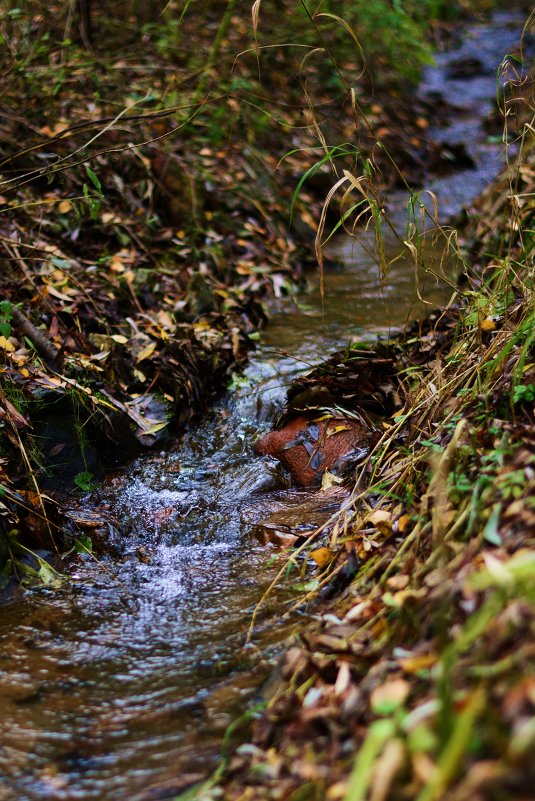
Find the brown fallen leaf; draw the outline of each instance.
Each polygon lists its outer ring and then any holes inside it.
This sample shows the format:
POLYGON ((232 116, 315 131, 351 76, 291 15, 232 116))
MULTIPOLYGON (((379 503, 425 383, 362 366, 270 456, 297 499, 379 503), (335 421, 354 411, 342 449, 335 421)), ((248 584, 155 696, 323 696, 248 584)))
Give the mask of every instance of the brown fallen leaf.
POLYGON ((410 685, 405 679, 397 678, 388 681, 374 689, 371 694, 370 699, 371 707, 374 712, 382 713, 386 710, 391 711, 402 706, 409 694, 410 690, 410 685))

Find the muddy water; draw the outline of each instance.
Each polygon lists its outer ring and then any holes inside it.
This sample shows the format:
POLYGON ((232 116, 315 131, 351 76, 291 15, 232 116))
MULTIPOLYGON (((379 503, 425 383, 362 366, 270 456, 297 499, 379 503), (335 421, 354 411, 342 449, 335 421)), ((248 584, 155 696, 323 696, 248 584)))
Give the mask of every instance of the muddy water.
MULTIPOLYGON (((252 525, 275 507, 297 507, 308 495, 285 488, 283 479, 252 453, 251 444, 280 404, 288 381, 331 349, 357 339, 369 339, 398 328, 422 310, 411 263, 404 254, 391 265, 388 283, 384 285, 369 250, 373 242, 365 237, 361 245, 341 240, 329 254, 342 265, 327 272, 324 308, 316 284, 299 300, 299 310, 288 302, 275 315, 246 374, 202 426, 188 434, 178 451, 138 460, 125 475, 113 478, 92 499, 95 508, 107 509, 120 521, 119 552, 98 565, 83 556, 72 566, 72 581, 60 589, 35 591, 13 604, 0 607, 0 801, 84 800, 117 801, 170 798, 189 781, 205 774, 217 757, 217 745, 227 725, 255 697, 293 623, 280 618, 293 594, 287 585, 279 589, 261 617, 250 645, 243 647, 252 611, 274 573, 268 561, 273 552, 255 545, 250 535, 252 525)), ((502 15, 491 25, 473 26, 461 53, 444 55, 426 77, 423 90, 432 92, 438 87, 466 106, 452 126, 435 133, 441 138, 463 136, 477 169, 435 182, 434 188, 450 214, 469 201, 499 167, 496 147, 488 143, 480 122, 494 93, 494 67, 516 42, 519 23, 502 15), (482 76, 455 82, 445 76, 453 59, 475 54, 481 59, 488 42, 482 76)), ((450 291, 432 272, 452 273, 456 265, 442 258, 442 249, 429 237, 424 265, 417 282, 427 304, 442 304, 450 291)), ((398 241, 386 238, 389 259, 401 255, 398 241)), ((393 198, 395 215, 404 204, 403 196, 393 198)))

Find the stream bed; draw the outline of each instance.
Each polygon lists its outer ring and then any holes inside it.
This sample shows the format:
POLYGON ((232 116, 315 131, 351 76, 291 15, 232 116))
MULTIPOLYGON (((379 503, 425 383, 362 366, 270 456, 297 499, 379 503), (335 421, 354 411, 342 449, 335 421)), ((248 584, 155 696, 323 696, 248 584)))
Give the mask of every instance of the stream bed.
MULTIPOLYGON (((298 521, 301 506, 314 493, 288 488, 283 477, 252 450, 252 443, 267 427, 283 401, 288 382, 336 348, 397 331, 428 307, 444 305, 450 294, 448 283, 423 270, 417 281, 426 303, 418 298, 413 266, 394 237, 386 237, 387 255, 394 261, 385 284, 374 261, 372 236, 364 233, 360 243, 341 237, 329 250, 330 259, 340 265, 326 271, 323 303, 316 280, 299 300, 299 308, 287 300, 274 307, 272 319, 245 373, 202 424, 186 434, 178 450, 142 457, 120 475, 111 476, 91 499, 92 509, 108 512, 119 521, 117 553, 98 562, 81 555, 71 568, 71 580, 58 589, 37 589, 0 608, 0 801, 139 801, 169 798, 216 765, 220 741, 228 725, 261 693, 262 684, 273 669, 283 641, 308 613, 282 617, 296 596, 289 582, 277 589, 263 608, 249 645, 245 643, 252 613, 279 565, 270 563, 276 549, 256 544, 250 530, 277 507, 292 511, 298 521)), ((446 219, 477 195, 501 167, 498 144, 489 140, 482 124, 494 97, 496 69, 505 53, 517 46, 522 19, 510 13, 495 16, 492 23, 471 25, 460 48, 438 56, 436 66, 426 70, 421 91, 431 96, 438 91, 459 108, 449 126, 431 133, 437 140, 464 143, 475 167, 430 181, 446 219), (481 62, 476 75, 457 79, 451 64, 474 57, 481 62)), ((443 259, 443 249, 430 237, 426 252, 426 266, 436 261, 445 277, 455 274, 456 260, 443 259)), ((406 200, 400 192, 388 199, 394 220, 401 222, 406 200)), ((317 512, 328 515, 335 506, 324 500, 317 512)))

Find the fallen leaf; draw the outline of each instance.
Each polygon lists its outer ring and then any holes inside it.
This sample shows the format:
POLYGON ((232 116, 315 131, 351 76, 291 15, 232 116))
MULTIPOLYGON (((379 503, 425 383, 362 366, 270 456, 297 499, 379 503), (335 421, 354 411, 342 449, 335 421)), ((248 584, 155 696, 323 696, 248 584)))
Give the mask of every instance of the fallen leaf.
POLYGON ((14 352, 15 348, 13 344, 4 336, 0 334, 0 349, 1 349, 7 352, 14 352))
POLYGON ((388 681, 373 690, 370 697, 370 701, 372 709, 375 713, 382 714, 388 714, 402 706, 409 694, 410 690, 410 685, 405 679, 397 678, 388 681))
POLYGON ((399 532, 403 534, 407 529, 410 523, 411 519, 409 515, 403 515, 397 520, 398 528, 399 532))
POLYGON ((327 470, 326 469, 322 476, 321 487, 322 491, 328 489, 343 482, 343 479, 335 475, 327 470))
POLYGON ((320 547, 310 553, 310 558, 312 558, 320 568, 331 562, 336 555, 332 550, 326 547, 320 547))
POLYGON ((387 586, 391 589, 397 590, 401 590, 405 589, 408 585, 410 579, 408 575, 396 575, 387 579, 387 586))
POLYGON ((399 664, 406 673, 414 674, 434 666, 438 660, 438 656, 433 653, 428 654, 424 654, 403 658, 398 660, 399 664))
POLYGON ((152 342, 138 353, 136 357, 136 363, 139 363, 144 360, 150 357, 153 353, 156 347, 156 343, 152 342))

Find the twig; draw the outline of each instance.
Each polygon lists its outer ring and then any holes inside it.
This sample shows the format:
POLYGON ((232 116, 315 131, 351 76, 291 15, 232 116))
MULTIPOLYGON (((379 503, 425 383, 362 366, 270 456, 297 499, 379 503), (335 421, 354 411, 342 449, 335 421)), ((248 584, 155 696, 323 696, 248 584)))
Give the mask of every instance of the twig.
POLYGON ((15 323, 30 340, 39 354, 44 358, 48 365, 55 364, 61 351, 51 343, 42 331, 35 326, 31 322, 16 306, 12 306, 12 316, 15 323))

